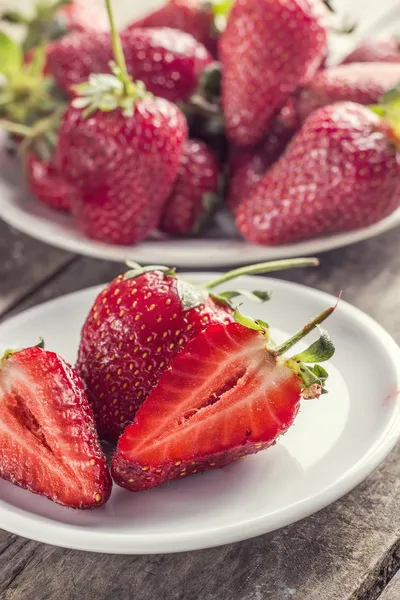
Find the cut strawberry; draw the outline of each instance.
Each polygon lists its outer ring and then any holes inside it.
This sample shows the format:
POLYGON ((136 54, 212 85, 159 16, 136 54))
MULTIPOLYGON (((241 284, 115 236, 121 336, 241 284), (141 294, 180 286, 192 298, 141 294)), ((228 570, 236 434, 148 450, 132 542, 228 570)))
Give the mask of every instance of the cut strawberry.
POLYGON ((157 486, 167 481, 210 469, 222 467, 241 457, 255 453, 272 445, 291 425, 298 411, 301 397, 314 398, 325 391, 323 387, 327 374, 320 366, 308 367, 306 363, 328 360, 335 350, 326 332, 306 351, 287 360, 279 357, 329 316, 334 308, 325 311, 284 344, 275 347, 269 339, 268 325, 242 316, 236 311, 237 322, 226 325, 215 325, 198 335, 173 362, 170 370, 166 371, 158 384, 136 415, 135 423, 127 428, 119 441, 113 460, 112 474, 117 484, 132 491, 139 491, 157 486))
POLYGON ((100 506, 108 500, 111 492, 111 480, 95 429, 92 411, 87 401, 81 381, 69 365, 55 353, 46 351, 37 346, 16 352, 7 351, 0 361, 0 477, 34 493, 40 494, 62 505, 82 509, 100 506))

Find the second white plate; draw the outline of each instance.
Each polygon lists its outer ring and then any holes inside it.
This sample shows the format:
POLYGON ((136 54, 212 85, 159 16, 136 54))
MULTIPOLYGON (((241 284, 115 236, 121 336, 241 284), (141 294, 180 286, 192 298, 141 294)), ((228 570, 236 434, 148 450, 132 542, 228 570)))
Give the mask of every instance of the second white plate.
MULTIPOLYGON (((204 548, 242 540, 268 532, 305 517, 329 504, 357 485, 382 461, 399 438, 400 430, 400 350, 391 337, 372 319, 342 301, 326 325, 338 349, 329 366, 329 394, 315 401, 304 401, 294 425, 273 448, 222 469, 168 484, 148 492, 132 494, 115 486, 111 499, 105 507, 89 512, 81 512, 63 508, 0 480, 0 527, 25 537, 60 546, 98 552, 132 554, 177 552, 204 548)), ((1 348, 30 345, 43 335, 49 349, 55 350, 73 363, 76 356, 81 326, 99 289, 94 288, 66 296, 28 311, 0 325, 1 348)), ((278 341, 283 340, 337 299, 305 287, 277 280, 245 277, 238 281, 239 288, 273 290, 272 300, 261 307, 244 302, 243 312, 268 320, 273 326, 273 337, 278 341)), ((199 283, 209 281, 214 275, 189 274, 188 278, 199 283)))

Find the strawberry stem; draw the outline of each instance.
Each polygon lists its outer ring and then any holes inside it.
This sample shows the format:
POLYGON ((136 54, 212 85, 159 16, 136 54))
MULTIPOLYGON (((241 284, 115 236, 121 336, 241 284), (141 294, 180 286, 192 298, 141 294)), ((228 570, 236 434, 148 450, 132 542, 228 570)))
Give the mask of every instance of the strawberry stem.
POLYGON ((280 356, 287 352, 291 348, 307 335, 314 329, 324 321, 334 312, 336 306, 328 308, 306 325, 298 332, 286 341, 281 344, 274 349, 274 353, 276 356, 280 356))
POLYGON ((24 138, 32 136, 33 128, 17 123, 11 122, 6 120, 0 119, 0 129, 4 129, 10 133, 24 137, 24 138))
POLYGON ((106 7, 109 19, 113 49, 115 61, 120 71, 121 80, 124 86, 124 90, 127 95, 132 85, 132 82, 127 70, 127 68, 120 37, 116 26, 113 13, 111 4, 111 0, 106 0, 106 7))
POLYGON ((298 258, 296 259, 287 259, 267 262, 250 265, 229 271, 204 286, 205 288, 209 290, 213 289, 219 285, 243 275, 259 274, 263 274, 275 271, 283 270, 300 267, 318 266, 319 262, 317 258, 298 258))

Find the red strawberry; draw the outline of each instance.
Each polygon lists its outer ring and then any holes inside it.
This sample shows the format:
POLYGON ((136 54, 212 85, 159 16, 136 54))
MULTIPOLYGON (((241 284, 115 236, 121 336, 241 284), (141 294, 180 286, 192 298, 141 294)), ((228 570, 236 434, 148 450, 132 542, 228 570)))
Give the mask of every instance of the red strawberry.
MULTIPOLYGON (((118 277, 99 294, 83 326, 77 364, 77 370, 84 381, 89 401, 93 408, 100 437, 115 442, 128 423, 132 422, 136 412, 175 357, 195 335, 212 324, 232 321, 232 311, 227 300, 239 294, 235 292, 218 295, 212 291, 217 284, 247 272, 266 272, 274 269, 316 264, 314 260, 300 259, 293 261, 280 261, 247 269, 240 269, 224 275, 203 288, 192 285, 176 277, 174 272, 164 267, 139 268, 118 277)), ((266 300, 266 295, 259 292, 258 297, 266 300)))
MULTIPOLYGON (((158 225, 166 201, 171 192, 178 168, 187 130, 184 116, 176 106, 163 99, 151 97, 145 93, 134 104, 132 117, 128 116, 119 108, 111 112, 99 110, 89 118, 73 103, 68 109, 60 126, 58 152, 60 169, 69 184, 74 185, 79 192, 73 199, 71 208, 78 227, 90 238, 113 244, 133 244, 145 239, 158 225)), ((138 88, 132 88, 133 93, 140 93, 138 88)))
POLYGON ((325 10, 321 0, 240 0, 234 4, 229 16, 226 28, 220 38, 219 45, 220 59, 223 67, 222 90, 222 101, 227 135, 232 142, 238 145, 254 145, 263 139, 276 114, 298 87, 308 82, 313 77, 324 58, 326 50, 326 30, 321 20, 325 10))
MULTIPOLYGON (((124 32, 121 36, 128 72, 134 79, 143 81, 149 91, 155 95, 175 102, 188 98, 197 86, 199 78, 206 66, 212 62, 212 58, 205 47, 188 34, 177 30, 163 28, 161 29, 135 29, 124 32)), ((78 34, 69 36, 58 42, 51 44, 48 51, 48 68, 62 90, 69 91, 72 86, 87 80, 91 73, 110 73, 109 63, 112 59, 112 44, 108 34, 78 34)))
POLYGON ((300 92, 297 102, 297 114, 302 122, 314 110, 325 105, 341 101, 350 101, 365 105, 379 102, 384 93, 397 86, 400 79, 400 64, 380 63, 353 63, 346 65, 341 65, 320 71, 309 85, 300 92))
MULTIPOLYGON (((115 76, 105 75, 91 76, 88 82, 75 91, 82 96, 75 99, 66 111, 60 127, 57 153, 60 170, 68 182, 76 188, 78 193, 72 200, 72 212, 80 229, 88 236, 99 241, 117 244, 133 244, 146 238, 157 226, 176 177, 184 142, 187 135, 186 119, 177 106, 161 98, 155 98, 147 92, 142 82, 135 84, 128 75, 119 37, 112 22, 112 36, 116 63, 115 76)), ((106 0, 111 12, 110 0, 106 0)))
POLYGON ((183 151, 176 181, 171 194, 165 207, 163 216, 159 227, 161 231, 174 235, 190 234, 198 232, 218 203, 219 170, 220 166, 213 153, 204 142, 190 139, 186 141, 183 151))
POLYGON ((341 64, 367 62, 389 62, 400 63, 400 51, 399 42, 395 39, 380 40, 368 40, 362 43, 357 47, 341 61, 341 64))
POLYGON ((211 3, 205 0, 170 0, 167 4, 146 16, 130 24, 126 29, 126 32, 139 27, 143 28, 166 27, 183 31, 190 34, 207 48, 212 55, 216 56, 217 34, 214 24, 214 16, 211 3))
POLYGON ((19 351, 7 351, 0 360, 0 418, 1 422, 0 445, 0 476, 25 489, 44 496, 62 505, 82 509, 100 506, 108 500, 111 492, 111 479, 108 472, 105 458, 100 446, 94 424, 93 413, 87 401, 80 379, 67 363, 53 352, 44 351, 38 346, 19 351))
POLYGON ((62 211, 69 211, 71 207, 71 196, 75 193, 71 185, 68 184, 58 170, 53 161, 41 160, 34 152, 30 151, 27 156, 26 163, 26 174, 27 184, 31 192, 37 200, 52 208, 62 211))
POLYGON ((244 320, 251 328, 239 323, 212 326, 197 336, 173 362, 136 416, 134 424, 128 427, 120 439, 112 463, 112 475, 117 484, 131 491, 139 491, 155 487, 169 480, 181 478, 210 469, 219 468, 247 455, 256 453, 271 446, 292 424, 298 412, 301 397, 318 397, 323 390, 323 382, 319 377, 326 379, 327 373, 317 365, 313 370, 302 362, 319 362, 330 358, 335 350, 326 333, 304 353, 289 359, 280 358, 282 353, 329 315, 333 309, 328 309, 286 344, 276 347, 269 341, 269 329, 249 319, 244 320))
MULTIPOLYGON (((400 154, 394 142, 396 134, 391 126, 369 109, 358 104, 347 102, 324 107, 311 114, 282 157, 267 173, 258 185, 239 207, 236 223, 243 236, 250 241, 267 245, 279 245, 338 231, 345 231, 367 226, 378 221, 392 212, 399 206, 400 154)), ((391 110, 388 104, 387 113, 391 110)))
POLYGON ((265 140, 261 141, 255 148, 235 148, 230 163, 230 177, 227 202, 230 209, 235 215, 239 206, 253 188, 257 185, 274 162, 281 156, 294 133, 296 129, 292 124, 286 124, 279 116, 274 122, 265 140))

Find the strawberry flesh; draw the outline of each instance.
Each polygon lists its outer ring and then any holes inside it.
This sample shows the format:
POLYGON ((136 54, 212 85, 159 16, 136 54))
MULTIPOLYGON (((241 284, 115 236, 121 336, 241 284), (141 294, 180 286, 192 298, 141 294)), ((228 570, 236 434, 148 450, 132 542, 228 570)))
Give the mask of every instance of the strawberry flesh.
POLYGON ((128 427, 120 439, 112 462, 112 475, 117 484, 131 491, 138 491, 154 487, 171 479, 181 478, 209 469, 222 467, 241 457, 255 453, 272 445, 291 425, 298 411, 301 392, 301 381, 287 366, 278 363, 267 347, 266 339, 260 332, 249 329, 237 323, 226 325, 215 325, 198 335, 174 361, 136 416, 135 423, 128 427))
POLYGON ((34 493, 45 496, 51 500, 65 506, 82 509, 100 506, 108 500, 111 492, 111 481, 95 428, 93 414, 87 400, 80 380, 74 371, 57 354, 34 347, 17 352, 3 361, 0 372, 0 477, 34 493))

